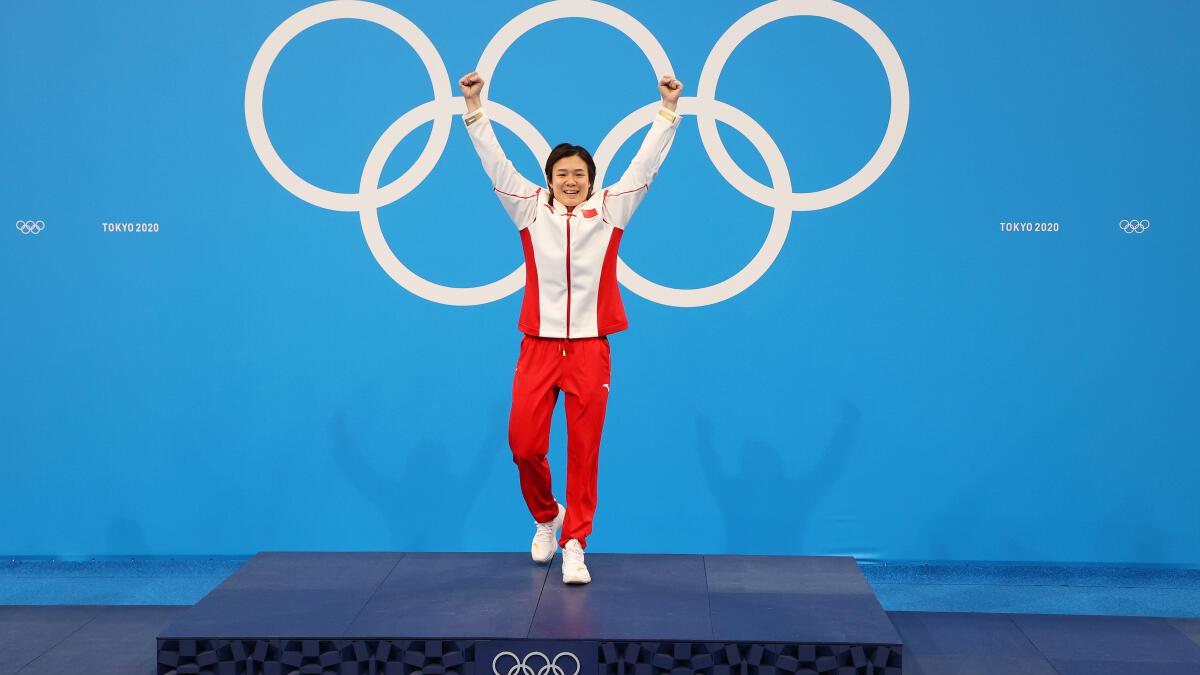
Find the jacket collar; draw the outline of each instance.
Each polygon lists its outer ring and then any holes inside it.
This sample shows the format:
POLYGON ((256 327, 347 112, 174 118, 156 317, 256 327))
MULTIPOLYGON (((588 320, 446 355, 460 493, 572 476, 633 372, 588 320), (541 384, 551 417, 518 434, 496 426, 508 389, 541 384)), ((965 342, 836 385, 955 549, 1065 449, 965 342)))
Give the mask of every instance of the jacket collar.
MULTIPOLYGON (((557 215, 566 215, 568 211, 567 207, 560 202, 556 197, 551 200, 552 212, 557 215)), ((582 209, 589 208, 593 208, 591 204, 592 199, 594 199, 598 196, 595 192, 590 198, 575 206, 572 215, 579 214, 582 209)))

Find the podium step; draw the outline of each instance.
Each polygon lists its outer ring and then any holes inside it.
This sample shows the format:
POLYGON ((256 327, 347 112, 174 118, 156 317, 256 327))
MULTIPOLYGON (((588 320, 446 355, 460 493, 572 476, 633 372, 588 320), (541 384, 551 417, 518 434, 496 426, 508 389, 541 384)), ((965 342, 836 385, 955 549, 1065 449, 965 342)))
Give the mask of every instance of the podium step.
POLYGON ((587 554, 594 583, 580 587, 561 584, 561 555, 550 566, 533 564, 525 553, 262 553, 255 557, 158 635, 158 674, 270 675, 290 673, 344 675, 679 675, 704 672, 713 675, 865 674, 900 675, 902 641, 852 558, 822 557, 587 554))

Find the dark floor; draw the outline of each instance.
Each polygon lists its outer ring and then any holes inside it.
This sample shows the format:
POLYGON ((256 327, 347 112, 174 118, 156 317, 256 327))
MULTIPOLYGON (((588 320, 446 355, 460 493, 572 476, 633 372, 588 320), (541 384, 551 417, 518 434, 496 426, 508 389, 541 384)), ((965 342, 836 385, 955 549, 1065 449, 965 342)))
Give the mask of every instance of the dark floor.
MULTIPOLYGON (((895 611, 1179 617, 1200 618, 1200 569, 1099 564, 1086 565, 970 562, 859 562, 862 572, 885 610, 895 611)), ((113 558, 70 560, 47 558, 0 558, 0 605, 193 605, 241 568, 249 557, 185 557, 113 558)))
MULTIPOLYGON (((1200 675, 1200 619, 1134 617, 912 612, 888 612, 905 643, 905 675, 1200 675)), ((155 636, 187 610, 188 606, 39 606, 0 606, 0 675, 82 674, 97 675, 150 675, 155 673, 155 636)))

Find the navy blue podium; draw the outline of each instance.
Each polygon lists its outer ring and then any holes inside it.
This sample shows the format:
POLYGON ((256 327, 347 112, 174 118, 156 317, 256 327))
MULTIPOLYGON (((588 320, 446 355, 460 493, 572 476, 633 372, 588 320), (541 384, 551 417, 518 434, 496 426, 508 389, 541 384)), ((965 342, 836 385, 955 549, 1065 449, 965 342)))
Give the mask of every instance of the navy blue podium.
POLYGON ((157 636, 158 674, 271 675, 680 675, 901 674, 902 641, 854 561, 846 557, 812 557, 588 554, 587 563, 595 581, 586 587, 561 584, 561 555, 549 566, 534 565, 525 553, 260 553, 157 636))

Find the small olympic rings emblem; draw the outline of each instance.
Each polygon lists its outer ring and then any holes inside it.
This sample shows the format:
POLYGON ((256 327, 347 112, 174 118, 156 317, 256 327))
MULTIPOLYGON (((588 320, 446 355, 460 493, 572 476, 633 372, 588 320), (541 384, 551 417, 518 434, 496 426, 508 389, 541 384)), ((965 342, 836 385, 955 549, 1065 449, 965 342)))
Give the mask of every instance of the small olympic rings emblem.
MULTIPOLYGON (((633 292, 653 302, 673 306, 703 306, 725 301, 752 286, 776 260, 787 236, 793 212, 826 209, 856 197, 880 177, 896 156, 906 131, 910 106, 909 86, 903 62, 887 35, 865 15, 835 0, 775 0, 753 9, 731 25, 718 39, 703 64, 695 96, 679 98, 678 113, 695 116, 702 144, 718 172, 741 194, 774 210, 770 228, 760 249, 742 269, 723 281, 703 288, 671 288, 643 278, 618 257, 618 281, 633 292), (853 176, 832 187, 813 192, 793 192, 788 167, 777 144, 756 121, 740 109, 716 99, 717 81, 734 48, 753 33, 768 24, 794 15, 826 18, 851 29, 872 48, 884 69, 890 91, 890 111, 884 136, 871 158, 853 176), (718 133, 716 121, 724 122, 749 140, 765 160, 771 185, 764 185, 745 173, 729 155, 718 133)), ((453 96, 445 64, 429 38, 407 18, 382 5, 356 0, 330 0, 303 9, 283 21, 265 40, 250 66, 245 91, 245 116, 252 147, 268 172, 286 190, 310 204, 333 211, 358 212, 363 235, 378 264, 401 286, 426 300, 451 305, 479 305, 499 300, 521 289, 525 279, 524 264, 500 280, 476 287, 450 287, 424 279, 401 263, 384 238, 377 210, 400 199, 417 187, 432 171, 446 147, 453 117, 466 111, 462 96, 453 96), (407 42, 422 60, 431 82, 434 98, 400 115, 379 138, 363 164, 358 193, 342 193, 319 188, 297 175, 276 152, 266 129, 263 106, 266 79, 275 60, 290 41, 312 26, 338 19, 358 19, 383 26, 407 42), (431 135, 414 164, 390 184, 379 186, 382 173, 390 154, 410 132, 432 120, 431 135)), ((642 23, 624 11, 595 0, 552 0, 525 10, 500 28, 483 50, 475 70, 486 80, 481 94, 493 122, 507 127, 540 158, 548 156, 551 148, 539 132, 522 116, 488 97, 492 76, 504 52, 530 29, 558 19, 585 18, 611 26, 629 37, 648 59, 655 75, 677 72, 659 41, 642 23)), ((653 120, 660 103, 654 102, 634 110, 606 135, 594 154, 598 172, 593 182, 599 186, 610 161, 625 141, 653 120)))
POLYGON ((1146 219, 1123 220, 1120 221, 1119 225, 1122 230, 1127 233, 1135 233, 1140 234, 1146 231, 1150 226, 1150 220, 1146 219))
POLYGON ((45 225, 44 221, 39 220, 35 221, 31 220, 19 220, 15 222, 16 229, 24 235, 34 234, 34 235, 38 234, 44 229, 45 225))
POLYGON ((513 652, 506 651, 498 653, 493 660, 492 665, 494 675, 578 675, 582 666, 577 656, 569 652, 561 652, 551 659, 541 652, 534 651, 526 655, 524 659, 519 659, 513 652), (558 663, 564 657, 568 657, 574 661, 574 670, 568 674, 558 663), (501 660, 505 656, 511 658, 514 664, 503 672, 499 669, 501 660), (535 657, 541 660, 542 665, 535 671, 533 666, 537 664, 535 657))

